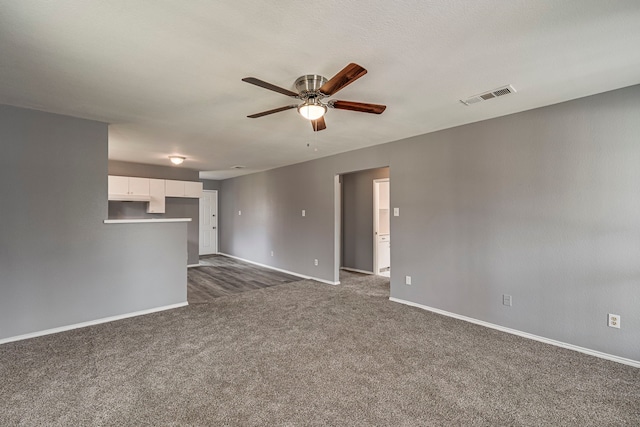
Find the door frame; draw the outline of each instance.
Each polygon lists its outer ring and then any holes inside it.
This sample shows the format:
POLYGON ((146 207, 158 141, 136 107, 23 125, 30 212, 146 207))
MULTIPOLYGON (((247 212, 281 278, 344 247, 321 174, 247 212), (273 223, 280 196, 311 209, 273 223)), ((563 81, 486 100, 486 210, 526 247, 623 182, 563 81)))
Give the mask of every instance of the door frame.
POLYGON ((218 217, 219 210, 218 199, 218 190, 202 190, 203 196, 199 200, 199 214, 203 213, 202 212, 201 205, 205 193, 212 193, 215 197, 215 203, 216 209, 215 213, 216 217, 215 224, 216 222, 215 231, 215 240, 216 244, 215 247, 215 251, 210 254, 204 254, 200 253, 201 249, 200 242, 202 235, 202 231, 201 227, 202 225, 199 217, 199 222, 198 226, 199 228, 198 232, 199 238, 199 255, 210 255, 219 253, 219 230, 218 228, 219 224, 218 217))
POLYGON ((334 284, 340 284, 340 272, 342 257, 342 181, 341 174, 336 174, 334 177, 334 184, 333 182, 334 190, 334 284))

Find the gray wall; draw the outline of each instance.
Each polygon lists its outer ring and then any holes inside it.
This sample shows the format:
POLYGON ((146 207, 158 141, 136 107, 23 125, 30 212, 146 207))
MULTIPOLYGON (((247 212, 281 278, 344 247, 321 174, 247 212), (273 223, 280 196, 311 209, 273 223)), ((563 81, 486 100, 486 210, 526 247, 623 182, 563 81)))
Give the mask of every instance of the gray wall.
POLYGON ((203 190, 218 190, 219 192, 221 185, 221 181, 216 180, 212 180, 202 179, 199 181, 203 183, 203 190))
POLYGON ((373 179, 389 178, 389 168, 379 168, 347 174, 342 176, 342 266, 364 271, 373 272, 373 247, 374 243, 373 230, 373 179))
POLYGON ((186 302, 186 224, 102 224, 107 215, 107 124, 0 105, 0 143, 3 153, 0 157, 0 291, 0 339, 117 315, 179 303, 186 302))
MULTIPOLYGON (((187 181, 199 181, 199 171, 179 166, 165 166, 112 160, 108 160, 108 170, 110 175, 141 177, 160 179, 182 180, 187 181)), ((169 163, 168 158, 166 163, 169 163)))
POLYGON ((334 176, 342 173, 387 166, 389 161, 388 145, 382 145, 317 160, 226 180, 222 181, 219 196, 220 221, 219 226, 220 252, 310 276, 333 282, 338 280, 338 271, 335 259, 334 218, 334 176), (306 217, 301 216, 302 209, 306 210, 306 217), (319 265, 314 267, 314 259, 318 259, 319 265), (270 251, 274 251, 274 256, 270 257, 270 251))
POLYGON ((392 253, 391 296, 617 356, 640 360, 640 278, 637 267, 640 256, 640 143, 640 85, 628 88, 313 161, 222 181, 221 252, 328 280, 335 280, 333 176, 337 174, 390 165, 391 207, 400 207, 400 217, 391 217, 392 253), (622 329, 611 329, 606 326, 607 312, 622 315, 622 329), (513 307, 502 306, 502 294, 513 295, 513 307), (414 278, 411 287, 404 284, 405 274, 414 278), (300 209, 307 208, 307 218, 300 217, 300 209), (320 266, 313 267, 313 258, 320 258, 320 266), (276 257, 270 258, 269 249, 276 249, 276 257))
MULTIPOLYGON (((109 201, 108 219, 153 218, 192 218, 191 222, 187 223, 188 249, 188 264, 198 264, 199 260, 199 200, 190 198, 166 198, 165 214, 146 213, 147 203, 141 202, 131 202, 109 201)), ((108 160, 109 175, 127 176, 192 181, 199 181, 198 171, 178 167, 154 165, 108 160)))

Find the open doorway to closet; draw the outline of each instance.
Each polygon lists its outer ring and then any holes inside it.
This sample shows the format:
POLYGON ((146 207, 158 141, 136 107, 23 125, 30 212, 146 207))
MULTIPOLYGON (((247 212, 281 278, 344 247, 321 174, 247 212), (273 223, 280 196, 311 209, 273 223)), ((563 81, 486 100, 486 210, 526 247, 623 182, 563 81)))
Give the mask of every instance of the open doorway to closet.
POLYGON ((374 249, 374 273, 381 276, 390 277, 391 258, 390 223, 390 183, 388 178, 383 179, 377 179, 373 181, 373 210, 374 222, 373 226, 374 244, 373 251, 374 249))
MULTIPOLYGON (((390 238, 388 217, 380 219, 378 209, 374 209, 374 202, 380 204, 379 196, 374 196, 374 182, 379 180, 386 181, 386 185, 389 189, 389 167, 384 167, 349 173, 341 175, 341 238, 340 265, 343 270, 369 274, 380 274, 378 263, 384 269, 383 274, 388 277, 390 266, 379 262, 378 253, 380 249, 387 250, 387 255, 390 260, 390 238), (385 247, 380 248, 376 232, 380 235, 379 227, 381 223, 388 242, 385 247)), ((384 196, 382 202, 388 207, 388 190, 385 203, 384 196)))

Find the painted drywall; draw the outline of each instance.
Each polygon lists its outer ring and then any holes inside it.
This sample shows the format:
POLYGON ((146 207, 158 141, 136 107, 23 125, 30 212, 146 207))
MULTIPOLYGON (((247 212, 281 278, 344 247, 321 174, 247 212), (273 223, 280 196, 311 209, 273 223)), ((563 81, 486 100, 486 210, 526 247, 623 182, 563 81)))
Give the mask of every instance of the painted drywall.
POLYGON ((355 151, 263 172, 221 181, 221 189, 219 193, 219 226, 220 252, 283 269, 332 282, 339 281, 335 252, 334 190, 335 176, 343 173, 387 166, 389 159, 388 144, 375 146, 363 151, 355 151), (314 265, 314 259, 318 259, 318 266, 314 265), (304 209, 307 216, 301 216, 304 209))
MULTIPOLYGON (((179 198, 167 197, 165 201, 165 213, 146 213, 147 203, 143 202, 131 202, 109 201, 108 219, 153 218, 192 218, 191 222, 187 223, 188 253, 188 261, 190 265, 199 263, 199 199, 187 198, 179 198)), ((199 181, 198 171, 179 167, 152 165, 137 163, 109 160, 108 165, 109 175, 129 176, 191 181, 199 181)))
POLYGON ((219 191, 221 186, 221 181, 217 180, 213 180, 201 179, 200 180, 203 184, 203 190, 214 190, 219 191))
MULTIPOLYGON (((199 181, 199 171, 181 166, 164 166, 113 160, 108 160, 108 170, 110 175, 141 177, 160 179, 182 180, 187 181, 199 181)), ((166 163, 169 163, 168 158, 166 163)))
POLYGON ((373 228, 373 179, 389 178, 389 168, 378 168, 369 170, 346 174, 342 175, 342 267, 350 268, 364 271, 373 272, 373 247, 374 243, 373 228))
POLYGON ((391 217, 392 251, 391 297, 428 306, 559 341, 635 360, 640 360, 640 277, 637 272, 640 255, 640 147, 640 85, 632 87, 304 163, 222 181, 221 250, 233 255, 328 280, 336 280, 333 183, 334 174, 390 165, 391 207, 400 209, 400 217, 391 217), (607 312, 622 315, 622 329, 607 328, 607 312), (502 305, 502 294, 513 295, 513 307, 502 305), (404 285, 405 274, 412 276, 412 286, 404 285), (321 258, 319 267, 313 267, 313 258, 321 258), (300 217, 300 210, 307 208, 307 218, 300 217), (268 250, 276 248, 276 256, 270 258, 268 250))
POLYGON ((193 220, 187 223, 187 239, 188 265, 198 264, 199 260, 199 199, 191 198, 172 198, 168 197, 165 201, 165 214, 146 213, 147 203, 143 202, 131 202, 109 201, 108 205, 108 219, 130 219, 153 218, 190 218, 193 220))
POLYGON ((145 224, 103 224, 107 216, 107 124, 36 111, 0 105, 0 141, 3 151, 0 161, 0 306, 0 339, 186 302, 186 223, 145 224))

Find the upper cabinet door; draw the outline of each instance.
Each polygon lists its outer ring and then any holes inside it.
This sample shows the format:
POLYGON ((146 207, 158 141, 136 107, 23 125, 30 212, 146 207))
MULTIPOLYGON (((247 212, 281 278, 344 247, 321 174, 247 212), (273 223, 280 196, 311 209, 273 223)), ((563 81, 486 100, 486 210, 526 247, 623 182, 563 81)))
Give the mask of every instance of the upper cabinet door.
POLYGON ((165 193, 166 197, 176 197, 199 198, 202 196, 202 192, 203 184, 199 182, 184 181, 174 180, 165 180, 165 193))
POLYGON ((124 195, 128 194, 129 190, 129 178, 120 176, 108 176, 108 194, 115 194, 124 195))
POLYGON ((184 197, 185 191, 185 181, 171 180, 165 180, 165 195, 168 197, 184 197))
POLYGON ((192 182, 188 181, 186 182, 185 183, 185 190, 184 195, 185 197, 196 198, 201 198, 202 196, 203 184, 200 182, 192 182))
POLYGON ((154 207, 149 207, 149 212, 157 213, 164 212, 164 197, 199 198, 202 196, 203 183, 198 182, 171 180, 118 176, 108 176, 108 193, 110 196, 110 200, 125 200, 154 201, 154 207), (120 196, 127 196, 128 198, 120 196))
POLYGON ((147 213, 165 213, 165 180, 159 179, 150 179, 150 200, 147 209, 147 213))
POLYGON ((129 177, 129 195, 147 196, 151 195, 150 194, 150 186, 149 182, 150 182, 149 178, 145 178, 129 177))

